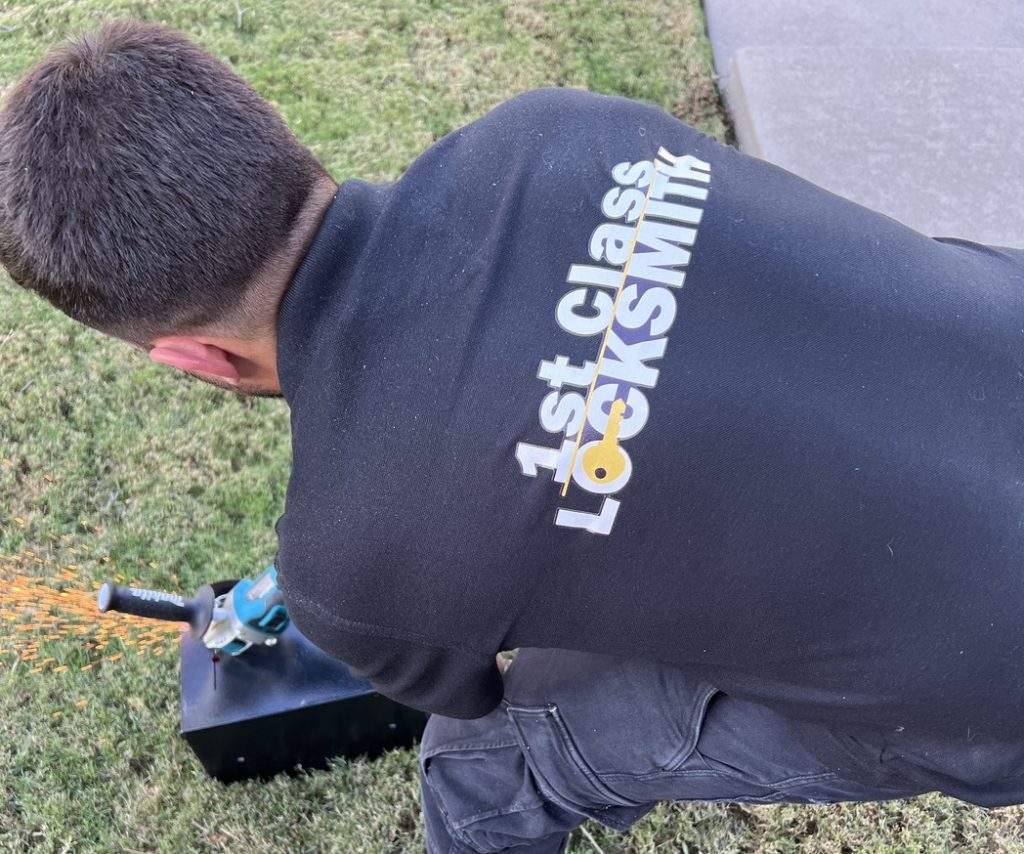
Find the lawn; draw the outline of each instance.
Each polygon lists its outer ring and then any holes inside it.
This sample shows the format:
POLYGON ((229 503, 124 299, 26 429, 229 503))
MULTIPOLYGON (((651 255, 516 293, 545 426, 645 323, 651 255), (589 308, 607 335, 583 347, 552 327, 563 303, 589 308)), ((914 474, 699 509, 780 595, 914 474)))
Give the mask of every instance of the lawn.
MULTIPOLYGON (((337 178, 392 179, 431 142, 512 94, 543 85, 571 85, 656 102, 721 139, 728 133, 716 97, 698 0, 507 0, 500 2, 309 0, 133 0, 0 0, 0 87, 5 87, 53 42, 113 17, 132 16, 174 24, 226 60, 274 102, 337 178)), ((2 280, 0 298, 0 575, 25 569, 55 586, 86 589, 111 573, 150 586, 190 590, 208 580, 253 573, 273 557, 273 522, 281 510, 289 467, 287 410, 281 403, 226 394, 153 367, 137 354, 76 326, 2 280)), ((225 788, 208 780, 177 734, 175 654, 141 654, 135 647, 86 648, 80 636, 36 637, 39 653, 26 661, 16 654, 30 634, 0 622, 0 846, 11 851, 275 851, 402 852, 422 848, 414 754, 397 752, 375 762, 337 763, 331 771, 225 788)), ((571 852, 1024 850, 1024 812, 1016 809, 988 812, 937 797, 883 805, 819 807, 662 806, 625 839, 590 824, 573 835, 571 852)))

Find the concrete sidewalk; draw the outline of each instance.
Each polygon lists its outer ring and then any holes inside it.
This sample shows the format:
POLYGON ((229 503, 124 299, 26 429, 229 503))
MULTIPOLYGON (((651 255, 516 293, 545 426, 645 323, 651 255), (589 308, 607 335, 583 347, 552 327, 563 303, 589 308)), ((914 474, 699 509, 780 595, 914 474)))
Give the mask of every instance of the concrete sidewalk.
POLYGON ((741 148, 931 235, 963 237, 995 245, 1024 246, 1024 3, 1019 0, 976 0, 969 2, 914 0, 704 0, 716 63, 741 148))

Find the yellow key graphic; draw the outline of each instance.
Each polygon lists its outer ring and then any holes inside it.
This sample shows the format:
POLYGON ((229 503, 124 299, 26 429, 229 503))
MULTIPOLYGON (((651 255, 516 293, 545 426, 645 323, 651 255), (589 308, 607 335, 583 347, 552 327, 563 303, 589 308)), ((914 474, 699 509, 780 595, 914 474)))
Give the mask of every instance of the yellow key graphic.
POLYGON ((622 474, 626 466, 625 454, 617 443, 626 406, 625 400, 615 399, 612 403, 606 429, 600 441, 588 449, 583 455, 581 464, 584 471, 595 483, 602 484, 615 480, 622 474))

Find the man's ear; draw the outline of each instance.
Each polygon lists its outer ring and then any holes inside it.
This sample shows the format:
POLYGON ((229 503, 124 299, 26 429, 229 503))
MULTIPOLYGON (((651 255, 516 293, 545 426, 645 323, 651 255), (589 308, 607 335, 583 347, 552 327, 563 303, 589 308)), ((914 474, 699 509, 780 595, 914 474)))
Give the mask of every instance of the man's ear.
POLYGON ((220 347, 202 342, 193 338, 168 336, 156 339, 149 351, 149 358, 154 362, 170 366, 191 374, 214 378, 231 385, 237 385, 239 381, 239 371, 230 359, 231 354, 220 347))

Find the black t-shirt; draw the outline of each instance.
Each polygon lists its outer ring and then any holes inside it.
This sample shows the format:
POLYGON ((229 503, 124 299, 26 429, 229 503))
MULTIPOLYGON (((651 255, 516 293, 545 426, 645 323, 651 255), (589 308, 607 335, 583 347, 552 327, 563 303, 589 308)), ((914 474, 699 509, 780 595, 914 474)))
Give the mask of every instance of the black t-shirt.
POLYGON ((1024 694, 1024 254, 963 242, 934 240, 714 141, 649 105, 574 91, 547 90, 520 96, 434 145, 392 186, 343 183, 281 307, 278 367, 292 414, 294 463, 277 555, 287 603, 299 629, 399 701, 454 717, 482 716, 500 702, 502 686, 492 658, 499 649, 526 646, 587 650, 662 661, 799 719, 941 740, 1020 737, 1024 694))

